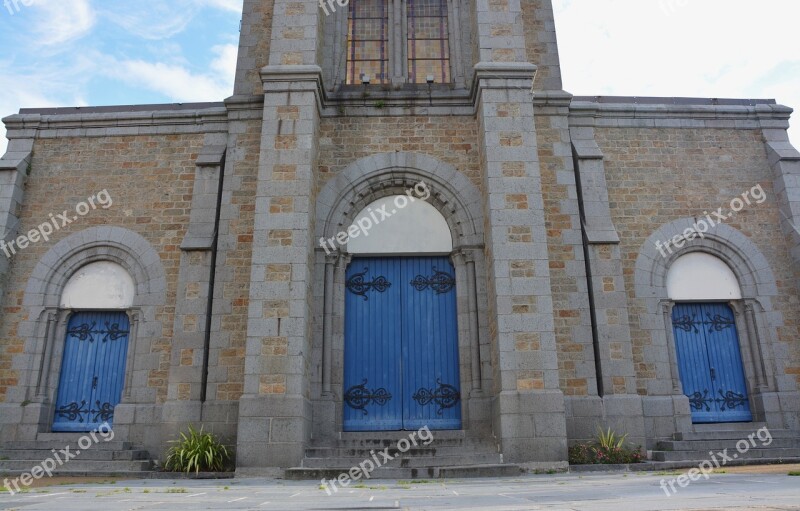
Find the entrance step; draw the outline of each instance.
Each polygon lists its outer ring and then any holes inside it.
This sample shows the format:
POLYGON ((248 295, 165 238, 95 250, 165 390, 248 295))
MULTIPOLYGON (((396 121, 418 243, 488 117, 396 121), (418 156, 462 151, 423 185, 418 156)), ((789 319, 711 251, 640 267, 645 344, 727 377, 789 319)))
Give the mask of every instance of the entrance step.
MULTIPOLYGON (((369 479, 361 478, 358 483, 368 484, 369 480, 392 479, 433 479, 456 478, 501 477, 510 477, 522 475, 523 470, 519 465, 509 464, 489 464, 487 465, 475 465, 442 467, 434 466, 422 468, 379 468, 371 472, 369 479)), ((286 479, 295 480, 320 480, 324 479, 331 480, 337 479, 340 475, 348 473, 351 467, 342 468, 294 468, 286 470, 285 475, 286 479)))
POLYGON ((29 472, 35 467, 40 466, 45 460, 52 459, 57 466, 52 470, 53 473, 65 475, 72 474, 100 474, 117 473, 134 475, 149 471, 153 467, 148 451, 133 448, 132 443, 112 440, 106 443, 101 435, 97 434, 98 442, 91 441, 91 445, 85 449, 80 448, 79 441, 83 436, 91 439, 91 435, 86 433, 44 433, 38 435, 35 441, 0 442, 0 473, 8 475, 29 472), (68 448, 71 457, 67 462, 63 451, 68 448), (55 454, 64 462, 59 464, 55 454))
MULTIPOLYGON (((445 456, 409 456, 405 453, 389 461, 383 462, 381 455, 376 453, 377 460, 381 460, 382 466, 387 467, 414 468, 424 468, 430 466, 461 466, 475 464, 483 465, 502 464, 502 456, 498 453, 445 456)), ((302 468, 353 467, 358 465, 366 460, 375 460, 368 452, 365 456, 343 457, 337 457, 305 458, 302 463, 302 468)))
MULTIPOLYGON (((790 430, 770 430, 771 442, 767 446, 755 433, 764 426, 758 423, 739 424, 695 425, 694 431, 674 434, 673 440, 659 442, 656 449, 652 453, 652 460, 658 462, 686 462, 696 460, 711 460, 712 456, 727 449, 727 455, 738 464, 751 462, 766 462, 766 460, 789 461, 800 460, 800 434, 790 430), (739 452, 736 444, 741 441, 746 442, 748 446, 745 452, 739 452)), ((722 462, 721 456, 717 456, 718 462, 722 462)), ((769 437, 761 436, 768 441, 769 437)))
POLYGON ((413 445, 412 432, 387 432, 341 433, 337 439, 309 447, 300 466, 286 471, 286 477, 292 479, 320 479, 324 477, 336 477, 368 461, 374 465, 381 465, 370 474, 372 479, 471 477, 518 475, 523 471, 519 466, 505 463, 494 441, 467 437, 464 431, 432 431, 432 440, 426 435, 429 444, 425 445, 417 435, 417 445, 413 445), (403 452, 399 451, 398 442, 404 439, 409 440, 409 447, 403 452), (393 458, 387 461, 380 453, 386 453, 393 458))

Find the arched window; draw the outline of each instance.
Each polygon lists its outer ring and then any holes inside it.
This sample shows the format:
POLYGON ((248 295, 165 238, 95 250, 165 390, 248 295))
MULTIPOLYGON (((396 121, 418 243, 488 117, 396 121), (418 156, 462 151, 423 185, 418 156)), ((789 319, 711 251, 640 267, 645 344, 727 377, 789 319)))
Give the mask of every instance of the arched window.
POLYGON ((700 252, 695 252, 680 257, 671 266, 667 275, 667 287, 669 298, 676 301, 709 300, 718 300, 725 301, 741 299, 742 295, 736 276, 727 264, 715 256, 700 252))
POLYGON ((449 255, 453 249, 452 236, 447 222, 437 209, 425 201, 403 195, 385 197, 372 203, 359 214, 353 224, 353 232, 358 232, 358 236, 351 236, 346 249, 351 254, 369 254, 374 255, 387 254, 398 255, 431 254, 449 255))
POLYGON ((68 309, 102 309, 109 310, 130 308, 133 303, 135 287, 133 279, 123 267, 113 262, 103 261, 89 264, 83 267, 72 276, 66 285, 62 294, 61 307, 68 309))

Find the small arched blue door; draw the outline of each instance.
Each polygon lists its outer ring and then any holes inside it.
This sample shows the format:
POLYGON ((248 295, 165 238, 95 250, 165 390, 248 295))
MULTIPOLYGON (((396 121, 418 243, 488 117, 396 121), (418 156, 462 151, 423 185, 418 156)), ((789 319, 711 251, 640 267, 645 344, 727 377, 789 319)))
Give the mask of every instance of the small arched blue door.
POLYGON ((724 303, 687 303, 674 305, 672 318, 679 370, 684 393, 689 399, 693 423, 748 422, 752 420, 737 331, 731 306, 724 303))
POLYGON ((427 425, 431 429, 461 429, 461 407, 455 281, 454 267, 447 257, 361 258, 353 260, 347 272, 345 308, 344 431, 415 430, 427 425))
POLYGON ((124 381, 129 333, 129 318, 125 312, 81 312, 73 315, 68 324, 61 369, 53 426, 53 432, 85 432, 95 430, 104 423, 112 424, 114 411, 121 399, 124 381))

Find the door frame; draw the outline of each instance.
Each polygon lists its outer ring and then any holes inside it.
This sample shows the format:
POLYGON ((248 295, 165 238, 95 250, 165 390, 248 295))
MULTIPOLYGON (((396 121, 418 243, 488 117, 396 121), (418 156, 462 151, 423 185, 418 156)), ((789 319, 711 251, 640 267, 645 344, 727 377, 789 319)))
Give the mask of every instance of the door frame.
MULTIPOLYGON (((485 315, 485 290, 478 285, 477 276, 485 273, 482 247, 456 248, 451 254, 380 254, 375 256, 399 257, 410 256, 432 256, 449 257, 455 270, 456 284, 457 321, 462 430, 492 428, 488 417, 480 422, 471 422, 470 408, 479 407, 486 410, 490 406, 488 392, 491 373, 488 369, 488 346, 483 346, 483 340, 488 338, 488 326, 485 315)), ((320 418, 320 436, 327 436, 343 432, 344 402, 344 338, 346 269, 354 257, 369 257, 371 254, 353 254, 338 252, 330 255, 319 254, 320 280, 325 283, 322 291, 321 339, 314 349, 319 350, 320 376, 319 390, 320 412, 314 416, 320 418), (335 424, 335 428, 330 428, 331 421, 335 424)))
MULTIPOLYGON (((761 312, 760 304, 756 300, 744 299, 724 301, 720 300, 699 300, 677 301, 670 300, 661 300, 661 309, 664 319, 670 362, 670 369, 673 389, 673 393, 685 396, 681 379, 677 357, 677 352, 672 321, 672 313, 676 304, 697 304, 724 303, 730 306, 734 316, 744 376, 752 418, 752 422, 762 422, 766 419, 762 400, 756 398, 761 394, 769 391, 772 374, 768 366, 764 363, 765 357, 763 344, 760 336, 761 312)), ((713 424, 726 424, 724 423, 709 423, 713 424)))
MULTIPOLYGON (((344 266, 345 276, 351 268, 357 273, 361 268, 361 260, 391 260, 398 263, 396 269, 385 274, 380 269, 377 274, 373 272, 368 275, 369 279, 387 276, 389 281, 386 291, 391 292, 395 290, 401 298, 399 302, 400 307, 407 305, 407 300, 402 300, 403 287, 410 293, 421 293, 427 290, 415 288, 411 279, 420 275, 416 271, 431 272, 430 266, 427 270, 418 269, 406 274, 406 278, 401 278, 394 282, 391 276, 392 271, 396 271, 395 277, 401 277, 406 271, 405 263, 414 259, 437 259, 443 264, 449 264, 452 268, 453 276, 456 280, 452 289, 447 290, 446 294, 455 293, 447 299, 453 308, 452 313, 456 317, 440 319, 446 322, 455 321, 455 354, 448 350, 446 358, 454 356, 456 361, 455 370, 457 372, 458 398, 456 402, 459 409, 458 419, 459 427, 444 427, 440 428, 434 423, 429 424, 431 429, 450 430, 464 430, 464 403, 462 385, 463 379, 461 375, 461 350, 460 343, 461 337, 458 325, 458 284, 455 273, 456 269, 451 256, 430 254, 422 254, 406 255, 384 254, 371 256, 359 254, 351 258, 348 264, 344 266)), ((401 424, 400 428, 394 429, 379 429, 371 430, 351 429, 355 424, 351 424, 349 431, 411 431, 418 428, 415 426, 410 428, 406 422, 410 419, 406 418, 407 407, 411 405, 407 401, 418 388, 412 388, 414 385, 413 381, 406 381, 407 372, 403 363, 396 367, 399 387, 390 391, 394 394, 393 399, 402 399, 399 411, 399 420, 401 424), (402 395, 398 394, 402 391, 402 395)), ((342 391, 345 392, 345 369, 347 365, 347 321, 345 321, 343 331, 345 339, 345 344, 343 350, 343 360, 342 391)), ((400 344, 397 348, 400 358, 404 362, 410 359, 406 355, 409 346, 404 340, 404 336, 401 331, 398 337, 400 344)), ((405 318, 401 312, 398 326, 404 332, 407 325, 405 318)), ((345 296, 350 298, 351 303, 357 303, 361 301, 355 296, 345 291, 345 296)), ((343 399, 342 404, 342 422, 344 431, 344 415, 347 410, 343 399)), ((349 389, 360 380, 360 376, 348 382, 349 389)), ((380 289, 377 294, 384 295, 384 289, 380 289)), ((350 277, 364 274, 355 273, 350 277)), ((343 314, 348 314, 346 306, 343 314)), ((451 380, 446 383, 457 384, 451 380)), ((455 421, 452 416, 448 421, 455 421)), ((450 384, 444 387, 453 388, 450 384)), ((435 386, 434 382, 427 382, 430 384, 435 386)), ((452 342, 452 336, 447 338, 452 342)), ((372 292, 368 291, 367 298, 372 292)), ((358 427, 363 425, 357 422, 358 427)), ((448 268, 447 274, 451 273, 448 268)), ((438 266, 439 262, 433 265, 438 266)), ((367 266, 366 261, 363 266, 367 266)), ((421 419, 411 419, 419 421, 421 419)))
MULTIPOLYGON (((38 381, 36 385, 36 393, 37 399, 42 399, 46 405, 46 416, 44 422, 40 423, 40 432, 45 433, 52 432, 62 367, 66 337, 66 333, 70 319, 74 314, 82 312, 110 312, 110 309, 82 309, 78 310, 57 308, 43 311, 43 319, 45 324, 44 341, 44 350, 42 354, 38 381)), ((115 310, 127 314, 129 321, 129 332, 122 394, 120 404, 130 402, 139 323, 141 318, 141 310, 137 308, 115 310)))

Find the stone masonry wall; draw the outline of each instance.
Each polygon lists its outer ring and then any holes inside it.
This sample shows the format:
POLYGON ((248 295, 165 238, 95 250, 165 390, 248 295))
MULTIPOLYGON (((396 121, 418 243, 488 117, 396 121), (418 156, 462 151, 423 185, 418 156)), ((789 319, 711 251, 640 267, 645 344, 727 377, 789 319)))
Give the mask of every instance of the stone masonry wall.
POLYGON ((153 352, 158 354, 159 365, 151 370, 148 385, 156 402, 162 402, 166 397, 171 348, 170 344, 181 244, 188 224, 197 152, 203 145, 203 135, 162 135, 133 137, 39 139, 34 144, 33 157, 19 232, 24 233, 47 221, 50 214, 59 214, 67 209, 73 216, 76 204, 103 190, 107 190, 114 202, 109 209, 97 208, 54 234, 49 241, 40 241, 19 252, 13 259, 8 289, 0 319, 0 402, 4 402, 8 387, 26 383, 18 381, 19 376, 12 368, 12 357, 23 352, 24 340, 17 333, 18 324, 25 319, 26 311, 21 307, 25 288, 31 272, 41 257, 55 244, 67 236, 93 226, 112 225, 129 229, 143 236, 160 255, 167 279, 167 303, 158 310, 156 319, 163 324, 162 336, 153 340, 153 352))
POLYGON ((639 328, 639 315, 643 313, 643 303, 635 298, 633 277, 636 259, 642 244, 659 226, 677 219, 693 216, 702 217, 704 211, 730 210, 730 201, 760 183, 768 198, 761 204, 753 203, 725 222, 752 240, 766 257, 776 278, 779 295, 774 298, 773 305, 783 315, 783 327, 778 329, 778 341, 785 343, 789 350, 787 372, 800 381, 800 312, 789 248, 780 230, 780 217, 761 134, 758 130, 609 128, 596 130, 597 141, 604 154, 612 216, 620 237, 626 289, 631 303, 630 318, 638 392, 643 395, 648 393, 648 382, 656 378, 655 365, 648 358, 649 334, 639 328))
POLYGON ((324 118, 321 123, 319 183, 320 188, 333 176, 355 160, 372 154, 399 151, 428 154, 454 166, 468 177, 478 188, 482 190, 482 177, 478 153, 477 126, 474 117, 432 117, 414 116, 410 117, 368 117, 324 118))

